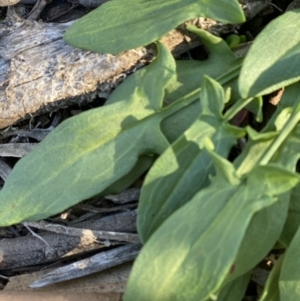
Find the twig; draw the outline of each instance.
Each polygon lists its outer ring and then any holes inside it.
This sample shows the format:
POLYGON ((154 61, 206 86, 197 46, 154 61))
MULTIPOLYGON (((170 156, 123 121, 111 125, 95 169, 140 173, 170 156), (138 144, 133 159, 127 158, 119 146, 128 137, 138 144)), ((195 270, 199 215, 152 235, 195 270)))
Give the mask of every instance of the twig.
POLYGON ((82 237, 83 240, 88 239, 92 239, 95 241, 98 239, 105 240, 109 240, 125 242, 132 243, 140 243, 140 241, 137 234, 125 233, 116 232, 112 231, 95 231, 88 229, 80 229, 61 225, 57 224, 53 224, 42 221, 38 222, 26 222, 25 224, 28 226, 43 230, 50 231, 55 233, 62 234, 79 237, 82 237))

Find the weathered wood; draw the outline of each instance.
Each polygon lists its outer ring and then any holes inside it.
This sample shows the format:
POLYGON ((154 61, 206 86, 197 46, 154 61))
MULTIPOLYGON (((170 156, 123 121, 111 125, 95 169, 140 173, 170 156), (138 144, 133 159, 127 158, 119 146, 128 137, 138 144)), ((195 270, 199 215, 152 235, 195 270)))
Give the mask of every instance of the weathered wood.
POLYGON ((3 301, 42 301, 40 300, 47 301, 78 301, 84 300, 95 301, 122 301, 122 294, 120 293, 103 294, 91 293, 66 292, 46 292, 48 291, 42 292, 16 292, 10 291, 12 292, 0 292, 0 299, 3 301))
MULTIPOLYGON (((0 271, 18 268, 31 265, 40 264, 59 259, 59 258, 69 256, 87 251, 93 249, 98 249, 105 247, 105 244, 95 243, 93 239, 88 240, 72 236, 47 232, 42 232, 38 235, 49 244, 47 245, 40 239, 34 236, 26 236, 7 239, 2 239, 0 242, 0 271)), ((116 214, 101 218, 93 222, 82 222, 72 226, 79 228, 83 228, 98 231, 113 231, 127 233, 131 233, 136 231, 136 211, 127 211, 127 212, 116 214)))
POLYGON ((15 4, 19 2, 21 0, 0 0, 0 7, 10 6, 15 4))
POLYGON ((55 269, 44 275, 29 286, 32 288, 39 288, 59 282, 77 278, 81 277, 110 268, 135 259, 139 252, 141 248, 141 244, 130 244, 122 246, 103 252, 97 254, 86 259, 80 260, 75 263, 71 264, 55 269))
POLYGON ((58 224, 49 223, 44 221, 38 222, 24 222, 23 225, 29 227, 33 227, 40 230, 50 231, 51 232, 75 237, 79 237, 85 241, 95 241, 104 240, 111 241, 109 240, 115 241, 131 243, 136 244, 141 243, 137 234, 112 231, 95 230, 87 229, 80 229, 73 227, 66 226, 58 224))
MULTIPOLYGON (((44 112, 48 112, 70 104, 90 101, 103 92, 108 92, 125 78, 127 74, 146 64, 153 59, 155 53, 154 47, 143 47, 125 52, 115 56, 107 54, 99 54, 74 48, 64 43, 63 38, 64 31, 74 22, 62 23, 46 23, 20 19, 15 16, 11 16, 0 24, 0 128, 6 127, 21 119, 44 112)), ((200 44, 199 39, 182 29, 173 31, 161 39, 172 52, 175 57, 179 54, 200 44)), ((233 27, 221 24, 205 18, 198 18, 196 26, 208 30, 217 35, 232 31, 233 27)), ((252 12, 252 7, 247 0, 243 0, 243 9, 252 12)), ((269 4, 266 0, 256 0, 260 5, 256 12, 269 4)))
MULTIPOLYGON (((47 112, 66 105, 91 100, 101 91, 110 92, 128 73, 153 59, 154 52, 152 48, 141 48, 125 52, 115 56, 108 54, 99 54, 74 48, 64 43, 63 38, 64 31, 73 23, 46 23, 24 20, 13 17, 6 20, 0 24, 0 128, 6 127, 23 118, 42 112, 47 112)), ((168 47, 176 52, 176 46, 183 43, 185 51, 192 45, 201 43, 195 39, 186 42, 184 34, 178 32, 173 32, 165 39, 168 47)))

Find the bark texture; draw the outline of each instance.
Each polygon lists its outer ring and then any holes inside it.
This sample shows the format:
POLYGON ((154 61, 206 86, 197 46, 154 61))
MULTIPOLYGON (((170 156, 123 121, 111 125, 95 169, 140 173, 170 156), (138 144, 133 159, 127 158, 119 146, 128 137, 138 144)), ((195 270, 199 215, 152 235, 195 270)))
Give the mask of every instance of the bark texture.
MULTIPOLYGON (((43 112, 51 111, 70 104, 92 100, 99 92, 108 92, 125 78, 127 74, 149 62, 154 57, 154 51, 151 47, 132 50, 115 56, 108 54, 99 54, 74 48, 64 43, 63 38, 64 31, 73 23, 45 23, 25 20, 16 17, 4 20, 0 25, 0 128, 6 127, 21 119, 43 112)), ((183 34, 179 32, 172 32, 166 38, 168 47, 176 52, 176 46, 181 44, 181 52, 200 42, 195 39, 187 42, 183 34)))
MULTIPOLYGON (((52 111, 71 104, 89 101, 99 94, 103 95, 108 92, 125 78, 127 74, 144 65, 153 59, 155 52, 154 47, 143 47, 125 52, 115 56, 107 54, 99 54, 74 48, 64 43, 63 38, 64 31, 74 22, 62 23, 45 23, 21 19, 16 16, 11 16, 0 23, 0 129, 11 125, 17 121, 43 112, 52 111)), ((163 42, 173 53, 174 57, 200 44, 200 40, 182 29, 173 31, 162 38, 163 42)), ((195 21, 197 26, 208 30, 217 35, 232 31, 233 26, 220 24, 208 19, 200 18, 195 21)), ((256 1, 262 6, 253 8, 251 0, 244 0, 243 9, 252 16, 269 4, 262 0, 256 1)))

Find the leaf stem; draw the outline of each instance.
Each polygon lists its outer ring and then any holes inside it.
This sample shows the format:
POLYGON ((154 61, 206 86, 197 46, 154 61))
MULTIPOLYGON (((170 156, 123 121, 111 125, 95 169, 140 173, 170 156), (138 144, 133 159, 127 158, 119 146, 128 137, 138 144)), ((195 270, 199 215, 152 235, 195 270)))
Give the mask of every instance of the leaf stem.
POLYGON ((253 100, 253 96, 252 98, 244 99, 240 99, 230 107, 230 108, 224 115, 224 122, 228 122, 229 121, 243 108, 249 103, 253 100))
POLYGON ((239 63, 227 72, 223 74, 216 79, 221 85, 223 85, 229 82, 239 76, 241 69, 242 63, 239 63))
POLYGON ((271 159, 281 145, 288 136, 296 126, 300 119, 300 103, 298 103, 293 109, 290 117, 284 126, 280 133, 270 146, 260 162, 260 165, 266 165, 271 159))
POLYGON ((194 102, 199 99, 199 95, 201 88, 199 88, 180 98, 176 101, 173 103, 162 109, 161 113, 161 117, 164 118, 168 117, 173 114, 194 102))
MULTIPOLYGON (((187 106, 191 104, 195 101, 199 99, 199 95, 201 88, 198 88, 193 91, 180 98, 173 103, 166 107, 162 109, 161 113, 161 117, 164 118, 168 117, 173 114, 187 106)), ((223 74, 217 78, 216 79, 222 86, 226 84, 238 76, 240 72, 241 67, 241 63, 228 71, 227 73, 223 74)), ((242 108, 252 100, 252 99, 253 98, 245 100, 247 101, 243 106, 243 101, 246 101, 244 100, 240 100, 237 102, 239 107, 242 108)), ((231 111, 231 108, 235 108, 236 103, 228 110, 231 111)), ((232 118, 235 114, 232 113, 232 118)), ((237 108, 237 112, 239 111, 237 108)))

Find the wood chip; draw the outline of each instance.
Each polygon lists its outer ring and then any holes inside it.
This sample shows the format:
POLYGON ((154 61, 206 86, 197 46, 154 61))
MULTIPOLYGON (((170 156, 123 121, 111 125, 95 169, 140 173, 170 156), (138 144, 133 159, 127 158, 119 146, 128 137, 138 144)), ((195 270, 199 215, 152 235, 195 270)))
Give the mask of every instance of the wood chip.
POLYGON ((7 144, 0 144, 0 156, 3 157, 22 157, 24 156, 34 148, 37 144, 38 143, 9 143, 7 144))

